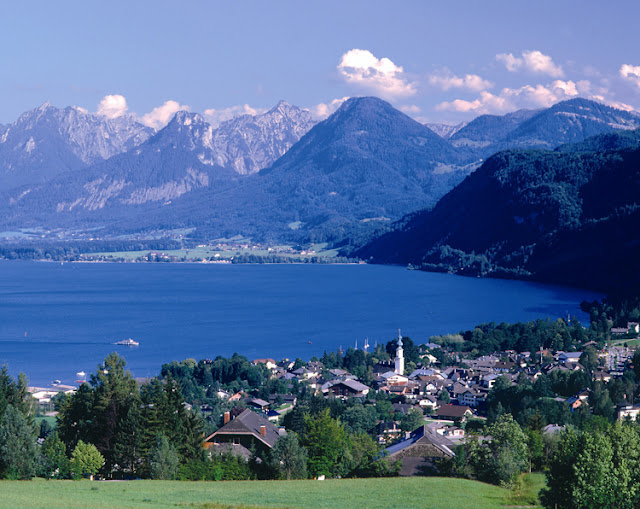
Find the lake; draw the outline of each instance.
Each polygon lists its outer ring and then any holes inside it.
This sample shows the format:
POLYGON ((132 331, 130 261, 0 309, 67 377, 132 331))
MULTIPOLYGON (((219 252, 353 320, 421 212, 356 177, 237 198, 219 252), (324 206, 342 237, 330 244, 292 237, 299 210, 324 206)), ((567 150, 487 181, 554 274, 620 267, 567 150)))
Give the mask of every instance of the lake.
POLYGON ((526 282, 472 278, 408 270, 398 267, 367 265, 264 265, 55 263, 45 262, 1 261, 0 266, 0 364, 6 362, 12 375, 25 371, 33 385, 48 384, 56 378, 67 384, 75 381, 77 371, 93 372, 106 355, 115 350, 126 358, 128 367, 136 377, 158 375, 162 364, 172 360, 213 358, 239 353, 251 359, 259 357, 287 358, 321 356, 323 351, 362 345, 367 337, 371 346, 396 338, 399 329, 417 343, 426 342, 431 335, 463 331, 483 322, 520 321, 577 314, 584 323, 588 318, 579 309, 579 302, 603 297, 592 291, 526 282), (139 341, 140 347, 115 346, 114 342, 129 338, 139 341))

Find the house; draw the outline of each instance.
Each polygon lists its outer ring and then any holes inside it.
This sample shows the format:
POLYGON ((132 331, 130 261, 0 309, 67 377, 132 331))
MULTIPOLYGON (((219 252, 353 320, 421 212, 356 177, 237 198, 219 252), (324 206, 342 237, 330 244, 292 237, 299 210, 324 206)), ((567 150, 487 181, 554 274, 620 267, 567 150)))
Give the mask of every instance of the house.
POLYGON ((450 404, 441 406, 436 412, 437 418, 441 419, 445 419, 463 422, 470 417, 474 415, 470 407, 466 406, 454 405, 450 404))
POLYGON ((421 368, 414 370, 409 376, 410 380, 416 378, 420 376, 433 376, 437 374, 437 371, 436 371, 432 369, 421 368))
POLYGON ((409 381, 408 377, 394 372, 395 371, 389 371, 379 376, 381 380, 388 384, 405 384, 409 381))
POLYGON ((234 411, 224 413, 224 425, 205 439, 204 448, 211 453, 231 452, 236 455, 248 458, 251 454, 252 446, 260 457, 267 451, 271 449, 284 433, 267 419, 246 408, 239 413, 239 408, 234 411), (232 418, 233 413, 238 415, 232 418))
POLYGON ((381 421, 378 425, 378 442, 383 444, 385 443, 394 441, 397 437, 401 435, 403 432, 399 425, 396 421, 381 421))
POLYGON ((259 359, 252 360, 252 364, 256 365, 261 364, 265 366, 268 369, 272 370, 277 368, 278 366, 277 362, 273 359, 269 358, 263 358, 259 359))
POLYGON ((391 461, 402 459, 402 467, 400 471, 400 476, 406 476, 423 475, 429 472, 438 470, 437 461, 444 458, 451 458, 455 456, 453 443, 445 437, 435 432, 426 425, 424 425, 413 432, 404 440, 386 448, 385 451, 391 461))
POLYGON ((76 392, 77 388, 74 386, 56 384, 52 387, 43 388, 41 387, 28 387, 28 391, 31 395, 38 403, 40 407, 45 407, 52 402, 52 398, 62 393, 65 394, 72 394, 76 392))
POLYGON ((333 383, 328 390, 336 396, 343 397, 365 397, 369 393, 370 389, 369 387, 355 380, 346 380, 333 383))
POLYGON ((566 364, 567 362, 578 363, 582 352, 558 352, 557 358, 559 363, 566 364))
POLYGON ((587 404, 589 395, 589 389, 584 389, 577 394, 567 399, 566 403, 570 405, 572 411, 576 409, 584 404, 587 404))
POLYGON ((468 389, 461 394, 458 395, 457 399, 460 405, 465 405, 474 408, 476 408, 487 400, 488 391, 482 391, 473 387, 468 389))
POLYGON ((610 329, 612 330, 610 331, 612 335, 622 335, 630 333, 628 327, 615 327, 610 329))
POLYGON ((496 374, 489 374, 491 375, 487 375, 482 378, 482 384, 485 388, 492 389, 500 375, 496 374))
POLYGON ((626 420, 636 421, 640 412, 640 405, 635 405, 624 403, 617 406, 617 419, 621 421, 626 420))
POLYGON ((437 398, 431 395, 426 395, 419 399, 418 400, 418 405, 424 410, 430 413, 436 411, 439 405, 437 398))

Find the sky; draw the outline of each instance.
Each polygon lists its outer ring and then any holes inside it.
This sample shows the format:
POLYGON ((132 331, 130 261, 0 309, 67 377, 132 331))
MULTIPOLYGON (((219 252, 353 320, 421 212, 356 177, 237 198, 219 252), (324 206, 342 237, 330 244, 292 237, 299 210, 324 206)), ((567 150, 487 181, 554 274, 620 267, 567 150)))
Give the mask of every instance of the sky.
POLYGON ((268 110, 280 100, 308 109, 318 118, 329 116, 348 96, 377 95, 421 122, 459 123, 485 113, 502 114, 522 108, 542 108, 572 97, 587 97, 624 109, 640 110, 640 4, 634 0, 607 2, 588 0, 488 1, 379 1, 375 0, 269 1, 187 1, 137 0, 100 2, 49 1, 3 2, 0 9, 0 123, 13 123, 19 115, 47 101, 57 107, 74 106, 110 117, 130 113, 149 126, 161 129, 180 108, 201 113, 214 124, 242 113, 256 114, 268 110))

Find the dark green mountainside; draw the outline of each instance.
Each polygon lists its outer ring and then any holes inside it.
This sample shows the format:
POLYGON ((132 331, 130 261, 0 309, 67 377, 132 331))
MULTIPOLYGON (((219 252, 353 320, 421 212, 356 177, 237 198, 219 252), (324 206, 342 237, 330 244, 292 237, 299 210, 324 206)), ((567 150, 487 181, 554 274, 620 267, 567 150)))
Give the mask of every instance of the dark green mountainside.
MULTIPOLYGON (((446 271, 461 274, 527 278, 614 291, 640 282, 640 148, 598 152, 568 151, 570 147, 563 147, 563 151, 506 151, 494 155, 462 183, 444 197, 432 210, 415 213, 398 223, 395 230, 380 237, 355 252, 357 256, 380 263, 410 264, 426 270, 446 271)), ((588 145, 623 145, 635 135, 622 132, 623 141, 590 141, 588 145)), ((580 144, 576 148, 583 151, 584 145, 580 144)))

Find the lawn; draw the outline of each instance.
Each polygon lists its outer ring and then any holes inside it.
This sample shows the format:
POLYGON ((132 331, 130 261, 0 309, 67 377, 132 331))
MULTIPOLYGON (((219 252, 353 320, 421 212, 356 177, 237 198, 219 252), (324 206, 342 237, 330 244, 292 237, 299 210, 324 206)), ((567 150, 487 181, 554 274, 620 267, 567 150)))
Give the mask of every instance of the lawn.
POLYGON ((530 507, 535 498, 533 491, 539 489, 542 476, 526 476, 524 492, 516 497, 506 489, 472 481, 444 478, 416 478, 360 479, 316 481, 246 481, 212 482, 142 481, 47 481, 43 480, 25 481, 0 481, 0 508, 45 508, 49 509, 92 508, 169 508, 182 507, 207 509, 268 507, 285 508, 342 509, 347 508, 390 509, 397 508, 448 509, 455 507, 474 509, 514 507, 530 507))

